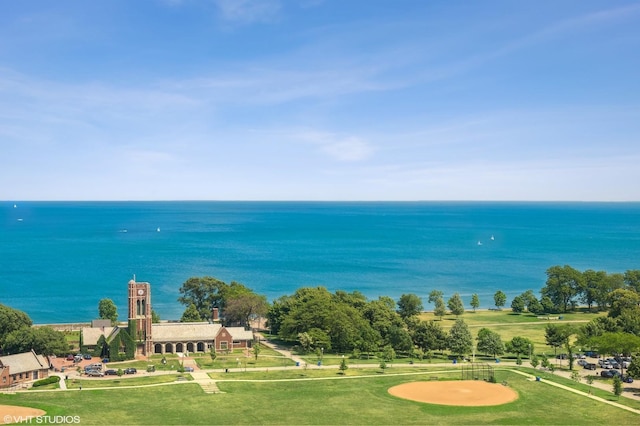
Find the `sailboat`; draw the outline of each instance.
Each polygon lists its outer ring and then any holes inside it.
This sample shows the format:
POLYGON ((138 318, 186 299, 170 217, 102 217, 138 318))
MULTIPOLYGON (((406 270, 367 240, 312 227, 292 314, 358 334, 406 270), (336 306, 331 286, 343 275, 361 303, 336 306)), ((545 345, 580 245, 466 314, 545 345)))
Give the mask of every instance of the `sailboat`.
POLYGON ((494 235, 491 235, 490 239, 493 241, 494 239, 495 241, 494 235))
POLYGON ((156 230, 156 232, 160 232, 161 231, 159 226, 156 230))

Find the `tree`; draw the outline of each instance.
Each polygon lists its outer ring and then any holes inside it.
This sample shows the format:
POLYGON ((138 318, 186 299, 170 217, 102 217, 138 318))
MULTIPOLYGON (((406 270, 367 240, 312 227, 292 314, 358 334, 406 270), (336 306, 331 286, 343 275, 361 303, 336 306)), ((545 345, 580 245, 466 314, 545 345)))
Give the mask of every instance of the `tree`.
POLYGON ((624 284, 629 288, 634 290, 638 293, 640 293, 640 270, 627 270, 624 274, 624 284))
POLYGON ((439 323, 432 321, 427 321, 429 322, 421 321, 413 332, 413 341, 415 345, 419 347, 422 351, 426 353, 430 351, 441 350, 446 349, 448 337, 446 332, 442 328, 439 323))
POLYGON ((180 296, 178 302, 188 307, 193 303, 199 315, 198 321, 206 320, 212 317, 212 311, 214 307, 224 310, 226 296, 229 290, 229 285, 213 277, 191 277, 179 289, 180 296))
POLYGON ((572 305, 575 297, 581 293, 583 289, 583 278, 582 273, 566 264, 565 266, 555 266, 548 268, 546 272, 547 276, 547 281, 541 292, 543 296, 548 296, 553 303, 555 308, 563 312, 567 312, 570 305, 572 305))
POLYGON ((435 306, 434 315, 439 317, 442 321, 442 317, 446 314, 446 310, 444 302, 442 299, 438 299, 435 306))
POLYGON ((520 336, 516 336, 509 341, 505 344, 505 348, 507 352, 512 353, 519 355, 527 354, 533 351, 533 346, 532 341, 528 339, 520 336))
POLYGON ((536 369, 540 362, 540 361, 537 355, 533 355, 530 360, 530 363, 533 368, 536 369))
POLYGON ((615 318, 620 316, 624 310, 637 308, 640 304, 640 294, 632 290, 622 289, 617 289, 611 292, 608 299, 611 307, 608 314, 609 317, 615 318))
POLYGON ((490 330, 486 328, 483 328, 479 330, 477 338, 477 351, 481 353, 488 354, 492 355, 495 359, 498 355, 502 355, 504 352, 504 345, 501 339, 499 334, 490 330))
POLYGON ((396 352, 401 352, 408 353, 413 346, 413 342, 407 330, 401 327, 393 326, 389 331, 388 338, 388 342, 391 346, 396 352))
POLYGON ((433 303, 435 304, 437 300, 442 299, 444 294, 442 291, 436 290, 432 290, 429 294, 428 299, 428 303, 433 303))
POLYGON ((313 344, 313 340, 311 336, 307 332, 303 332, 298 334, 298 341, 303 352, 304 353, 308 353, 312 350, 313 344))
POLYGON ((48 326, 42 327, 24 327, 13 331, 6 335, 3 346, 4 353, 21 353, 29 351, 33 349, 36 353, 46 355, 54 355, 61 356, 67 354, 69 350, 69 345, 67 342, 64 334, 48 326))
POLYGON ((266 296, 259 295, 252 292, 247 292, 227 299, 224 311, 224 319, 225 325, 229 325, 233 324, 245 327, 250 327, 250 321, 263 316, 268 312, 269 307, 266 296))
MULTIPOLYGON (((215 349, 215 345, 211 345, 210 350, 210 357, 212 361, 215 361, 216 357, 217 359, 217 354, 215 349)), ((255 346, 254 349, 255 351, 255 346)))
POLYGON ((633 378, 636 379, 640 379, 640 361, 638 357, 634 357, 629 365, 627 369, 627 374, 633 378))
POLYGON ((160 323, 161 320, 159 315, 156 311, 152 309, 151 311, 152 319, 152 323, 160 323))
POLYGON ((27 314, 21 311, 2 304, 0 304, 0 353, 4 346, 4 341, 7 335, 12 332, 24 328, 28 328, 32 326, 32 321, 27 314))
POLYGON ((449 332, 448 345, 449 348, 453 354, 462 357, 472 350, 473 340, 467 325, 462 319, 457 319, 449 332))
POLYGON ((511 307, 513 312, 516 313, 521 313, 524 311, 525 307, 525 301, 522 296, 517 296, 512 300, 511 307))
POLYGON ((111 320, 111 324, 115 325, 117 322, 118 315, 116 306, 112 300, 108 298, 104 298, 99 301, 98 308, 99 319, 107 319, 111 320))
POLYGON ((500 290, 498 290, 494 295, 494 302, 497 309, 501 309, 506 303, 506 294, 500 290))
POLYGON ((479 297, 478 294, 473 294, 471 300, 470 305, 475 313, 476 310, 480 305, 479 297))
POLYGON ((398 314, 404 319, 417 315, 421 313, 423 309, 422 301, 417 295, 413 294, 402 294, 398 302, 398 314))
POLYGON ((343 356, 340 364, 339 369, 342 375, 344 375, 347 369, 349 368, 346 362, 346 360, 344 356, 343 356))
POLYGON ((559 326, 552 324, 548 324, 545 329, 545 338, 547 345, 554 347, 554 355, 557 355, 557 348, 562 346, 568 343, 569 334, 569 330, 567 328, 559 326))
POLYGON ((202 320, 200 314, 197 309, 195 305, 196 304, 190 304, 186 309, 183 314, 180 321, 183 322, 201 322, 202 320))
POLYGON ((261 351, 261 347, 259 343, 255 343, 257 344, 254 344, 253 349, 254 356, 256 361, 258 360, 259 355, 261 351))
POLYGON ((616 375, 613 379, 613 392, 619 399, 619 397, 622 393, 623 389, 622 385, 622 381, 620 377, 616 375))
POLYGON ((447 304, 450 310, 454 315, 458 316, 463 314, 464 312, 464 306, 461 298, 459 294, 457 292, 453 294, 453 296, 448 300, 447 304))

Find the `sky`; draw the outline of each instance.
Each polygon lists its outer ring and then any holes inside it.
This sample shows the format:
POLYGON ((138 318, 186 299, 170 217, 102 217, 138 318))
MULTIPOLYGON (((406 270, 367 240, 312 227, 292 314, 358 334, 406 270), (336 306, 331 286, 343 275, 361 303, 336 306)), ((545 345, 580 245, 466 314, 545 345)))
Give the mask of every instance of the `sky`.
POLYGON ((0 2, 0 200, 455 200, 640 201, 640 2, 608 0, 482 0, 137 0, 33 0, 0 2))

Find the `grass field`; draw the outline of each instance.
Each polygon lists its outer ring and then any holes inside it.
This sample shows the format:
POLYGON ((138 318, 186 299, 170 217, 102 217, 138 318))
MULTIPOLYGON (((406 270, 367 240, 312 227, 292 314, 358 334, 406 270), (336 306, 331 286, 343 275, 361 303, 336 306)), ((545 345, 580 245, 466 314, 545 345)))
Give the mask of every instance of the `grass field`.
MULTIPOLYGON (((519 399, 511 403, 492 407, 456 407, 427 404, 399 399, 388 394, 387 389, 398 384, 426 379, 426 374, 435 375, 441 380, 458 379, 461 373, 446 373, 454 367, 431 366, 426 360, 410 368, 404 365, 409 359, 398 359, 384 374, 377 368, 361 369, 349 368, 343 377, 335 370, 316 369, 313 355, 307 369, 293 367, 282 371, 250 371, 253 366, 265 367, 291 365, 275 352, 263 347, 258 361, 235 353, 221 356, 212 363, 207 353, 198 358, 198 363, 205 368, 238 367, 236 358, 247 363, 247 371, 210 374, 217 382, 222 394, 206 394, 197 383, 175 382, 177 375, 172 375, 102 380, 68 381, 71 391, 27 392, 12 394, 0 394, 0 404, 31 406, 45 410, 48 415, 80 416, 81 424, 190 424, 489 424, 584 424, 615 423, 623 425, 640 424, 640 415, 635 414, 544 383, 530 380, 495 363, 497 382, 506 381, 519 395, 519 399), (154 387, 123 388, 124 385, 150 385, 154 387), (113 386, 113 389, 96 389, 91 386, 113 386), (82 384, 83 391, 76 390, 82 384)), ((487 327, 499 333, 505 342, 515 336, 527 337, 535 343, 535 353, 553 353, 553 349, 545 345, 544 329, 548 323, 580 325, 593 319, 597 314, 579 313, 564 315, 562 320, 546 320, 527 314, 515 315, 505 311, 467 311, 462 317, 469 326, 474 337, 480 328, 487 327)), ((612 393, 548 373, 523 368, 523 370, 583 392, 589 391, 606 400, 618 401, 612 393)), ((324 365, 338 364, 342 358, 340 354, 325 354, 324 365)), ((619 402, 640 411, 640 401, 621 398, 619 402)), ((453 324, 455 317, 446 315, 441 323, 446 330, 453 324)), ((149 362, 138 361, 120 365, 145 367, 149 362)), ((177 365, 179 359, 167 355, 167 364, 177 365)), ((152 358, 150 363, 157 365, 162 357, 152 358)), ((425 313, 423 319, 434 319, 425 313)), ((349 359, 348 363, 362 362, 349 359)))
MULTIPOLYGON (((284 424, 557 424, 608 424, 612 422, 623 425, 639 424, 640 416, 540 382, 532 381, 509 371, 496 371, 498 382, 505 381, 519 394, 519 399, 509 404, 491 407, 455 407, 426 404, 399 399, 388 394, 387 389, 398 384, 425 379, 425 375, 415 374, 398 375, 369 373, 369 377, 353 377, 318 380, 280 381, 220 381, 219 386, 223 394, 207 394, 195 383, 159 386, 151 388, 71 391, 67 392, 29 392, 11 395, 0 395, 0 404, 26 405, 43 409, 50 415, 79 416, 82 424, 284 424)), ((438 377, 442 380, 448 375, 440 370, 438 377)), ((451 373, 449 378, 459 378, 459 373, 451 373)), ((274 372, 269 375, 273 379, 278 378, 278 373, 274 372)))

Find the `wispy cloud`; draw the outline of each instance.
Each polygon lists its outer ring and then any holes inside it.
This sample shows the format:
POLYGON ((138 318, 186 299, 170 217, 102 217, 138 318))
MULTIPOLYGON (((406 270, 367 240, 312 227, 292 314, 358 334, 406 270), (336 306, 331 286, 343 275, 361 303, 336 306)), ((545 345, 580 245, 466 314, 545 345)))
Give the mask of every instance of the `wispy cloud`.
POLYGON ((234 23, 249 24, 257 22, 269 22, 274 20, 278 15, 281 8, 281 2, 277 0, 213 0, 223 19, 234 23))

